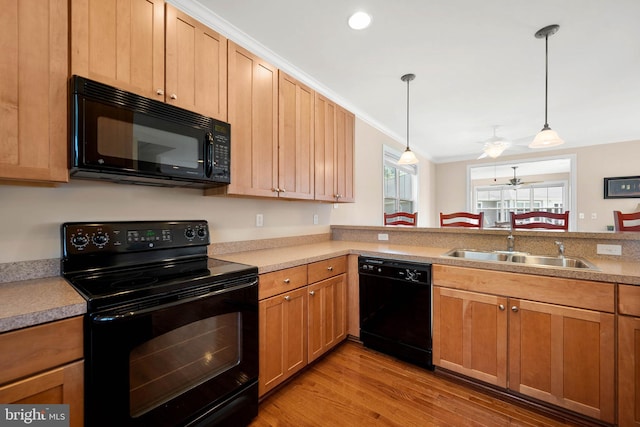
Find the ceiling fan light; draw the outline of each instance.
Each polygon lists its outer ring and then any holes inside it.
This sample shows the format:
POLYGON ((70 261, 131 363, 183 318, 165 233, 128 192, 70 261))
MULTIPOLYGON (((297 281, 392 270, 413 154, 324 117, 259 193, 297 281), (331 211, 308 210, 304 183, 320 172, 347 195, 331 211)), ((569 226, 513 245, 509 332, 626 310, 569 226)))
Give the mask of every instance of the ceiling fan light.
POLYGON ((555 131, 551 129, 546 125, 536 136, 533 141, 529 144, 529 148, 545 148, 552 147, 564 144, 564 142, 555 131))
POLYGON ((492 158, 496 158, 500 156, 504 151, 507 147, 503 144, 497 143, 487 143, 489 144, 485 144, 485 146, 483 150, 485 154, 492 158))
POLYGON ((398 164, 403 165, 410 165, 419 163, 419 162, 415 154, 408 148, 407 148, 401 156, 398 162, 398 164))

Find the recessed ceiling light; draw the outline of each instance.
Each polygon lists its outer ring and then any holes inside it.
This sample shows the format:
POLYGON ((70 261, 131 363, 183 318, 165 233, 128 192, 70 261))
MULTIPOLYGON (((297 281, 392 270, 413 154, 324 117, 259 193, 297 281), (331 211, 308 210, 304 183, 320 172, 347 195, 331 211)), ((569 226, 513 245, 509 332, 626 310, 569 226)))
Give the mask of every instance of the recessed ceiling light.
POLYGON ((355 30, 360 30, 366 28, 370 25, 371 21, 371 16, 364 12, 356 12, 349 18, 348 23, 351 28, 355 30))

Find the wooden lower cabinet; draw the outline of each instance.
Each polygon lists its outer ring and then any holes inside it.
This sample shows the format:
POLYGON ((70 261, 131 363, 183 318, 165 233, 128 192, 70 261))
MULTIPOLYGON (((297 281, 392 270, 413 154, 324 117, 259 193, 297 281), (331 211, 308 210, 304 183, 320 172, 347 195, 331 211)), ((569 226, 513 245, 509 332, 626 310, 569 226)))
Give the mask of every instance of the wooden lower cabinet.
POLYGON ((620 427, 640 427, 640 286, 619 285, 618 315, 618 422, 620 427))
POLYGON ((307 286, 263 300, 259 302, 259 322, 260 356, 259 369, 260 373, 259 384, 259 396, 263 395, 307 365, 307 286))
POLYGON ((614 422, 615 403, 614 390, 614 314, 509 298, 509 375, 508 388, 517 392, 610 423, 614 422))
POLYGON ((308 362, 313 361, 346 338, 346 304, 347 298, 346 275, 342 274, 308 286, 309 315, 308 336, 308 362))
POLYGON ((83 325, 82 316, 80 316, 7 332, 0 334, 0 376, 0 402, 20 404, 69 404, 69 422, 71 427, 79 427, 84 425, 84 377, 83 350, 83 325))
MULTIPOLYGON (((614 285, 592 282, 527 275, 434 265, 434 307, 433 353, 435 365, 512 391, 522 396, 534 398, 608 423, 615 423, 615 340, 614 285), (579 308, 566 306, 567 294, 585 307, 579 308), (601 294, 599 298, 580 298, 580 292, 601 294), (477 292, 486 288, 487 292, 477 292)), ((639 344, 634 344, 640 353, 639 344)))
POLYGON ((498 296, 438 287, 434 287, 433 294, 434 307, 433 320, 433 361, 435 365, 495 385, 507 388, 507 314, 506 310, 507 298, 498 296))

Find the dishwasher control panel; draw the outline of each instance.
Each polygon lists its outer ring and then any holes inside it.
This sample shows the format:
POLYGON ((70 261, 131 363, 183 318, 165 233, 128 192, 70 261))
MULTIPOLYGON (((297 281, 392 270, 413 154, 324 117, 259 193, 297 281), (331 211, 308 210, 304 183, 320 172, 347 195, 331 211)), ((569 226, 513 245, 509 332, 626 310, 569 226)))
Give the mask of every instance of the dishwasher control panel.
POLYGON ((417 283, 431 284, 431 264, 389 259, 365 257, 360 256, 359 259, 359 270, 360 274, 371 275, 417 283))

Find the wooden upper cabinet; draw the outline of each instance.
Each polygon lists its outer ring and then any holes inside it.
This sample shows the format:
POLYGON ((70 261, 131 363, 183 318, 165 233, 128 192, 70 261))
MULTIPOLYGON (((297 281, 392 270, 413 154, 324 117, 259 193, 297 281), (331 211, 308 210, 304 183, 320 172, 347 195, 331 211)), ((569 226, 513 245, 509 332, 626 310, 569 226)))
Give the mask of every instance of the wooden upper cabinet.
POLYGON ((3 1, 0 17, 0 132, 0 179, 48 182, 67 182, 67 140, 68 16, 67 0, 38 1, 34 0, 3 1))
POLYGON ((227 121, 227 39, 196 20, 167 4, 166 9, 165 55, 166 89, 165 94, 166 102, 190 110, 221 120, 227 121))
POLYGON ((354 171, 354 136, 355 116, 348 111, 321 95, 316 94, 315 101, 315 199, 321 201, 344 202, 355 202, 353 177, 354 171))
POLYGON ((279 197, 301 199, 313 199, 314 195, 314 91, 281 71, 279 71, 279 99, 278 108, 279 112, 278 135, 278 192, 279 197))
POLYGON ((165 75, 164 64, 165 59, 164 50, 164 21, 165 13, 163 0, 119 0, 113 1, 91 0, 72 0, 71 5, 71 73, 75 74, 164 102, 165 75))
MULTIPOLYGON (((277 197, 278 125, 278 69, 233 42, 228 41, 228 120, 231 125, 231 183, 226 189, 226 194, 268 197, 277 197)), ((208 190, 205 194, 217 194, 208 190)))

